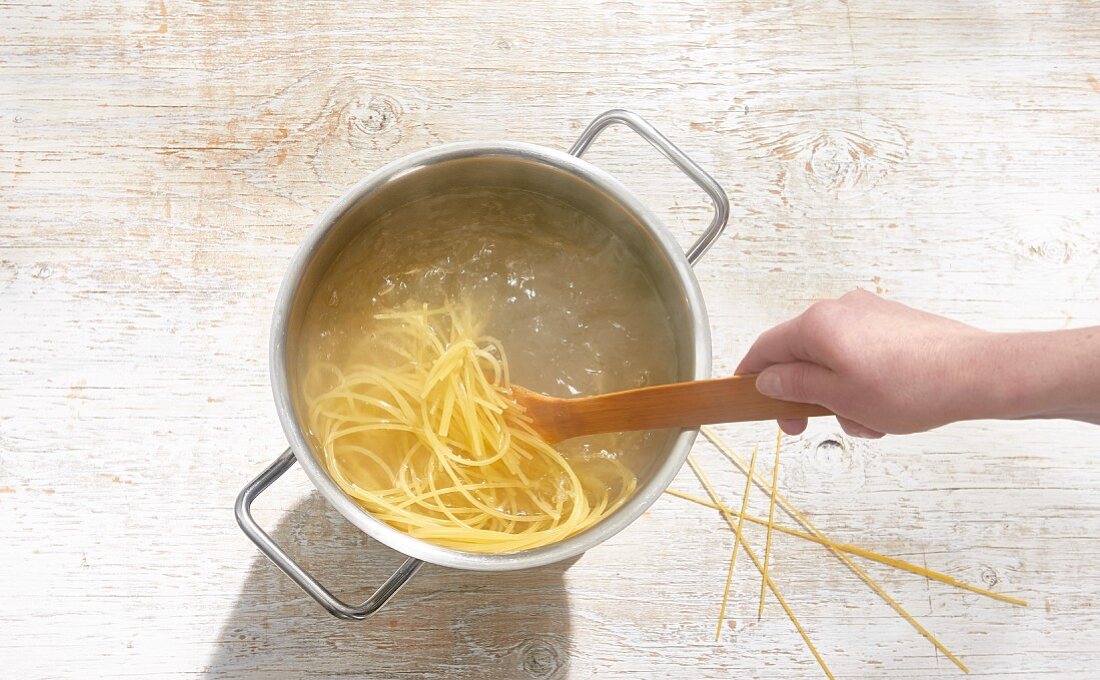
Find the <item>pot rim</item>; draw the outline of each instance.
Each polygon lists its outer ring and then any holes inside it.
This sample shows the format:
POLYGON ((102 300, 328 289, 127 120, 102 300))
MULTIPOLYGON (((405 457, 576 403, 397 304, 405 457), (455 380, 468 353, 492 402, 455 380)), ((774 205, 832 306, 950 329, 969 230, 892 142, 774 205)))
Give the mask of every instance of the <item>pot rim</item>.
POLYGON ((278 292, 272 322, 269 349, 270 380, 279 420, 295 457, 315 487, 340 514, 373 539, 405 555, 440 566, 479 571, 508 571, 546 565, 579 555, 625 529, 656 501, 679 472, 698 434, 698 429, 684 429, 675 439, 668 455, 645 485, 640 487, 620 508, 594 526, 574 536, 546 546, 515 553, 485 554, 454 550, 415 538, 381 521, 359 506, 334 483, 313 453, 307 438, 293 411, 286 348, 289 331, 290 309, 310 259, 331 227, 372 192, 425 166, 449 160, 486 157, 512 157, 551 165, 603 190, 631 212, 667 253, 682 284, 692 322, 695 362, 693 379, 710 378, 712 353, 709 321, 701 289, 683 250, 657 217, 637 197, 609 173, 577 157, 552 148, 524 142, 496 142, 462 142, 439 145, 401 157, 372 172, 349 189, 323 213, 300 244, 287 269, 278 292))

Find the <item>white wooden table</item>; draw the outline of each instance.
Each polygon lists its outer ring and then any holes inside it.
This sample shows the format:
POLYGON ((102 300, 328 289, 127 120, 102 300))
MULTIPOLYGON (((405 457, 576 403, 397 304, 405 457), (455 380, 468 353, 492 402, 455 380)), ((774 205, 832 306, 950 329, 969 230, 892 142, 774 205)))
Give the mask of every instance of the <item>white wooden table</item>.
MULTIPOLYGON (((730 371, 758 332, 822 298, 860 286, 988 328, 1055 328, 1100 323, 1100 9, 1088 2, 634 1, 489 2, 237 3, 26 1, 0 3, 0 673, 13 678, 594 677, 822 677, 775 602, 756 621, 757 580, 742 559, 723 641, 711 641, 731 535, 715 513, 665 497, 631 528, 573 563, 521 573, 471 574, 428 567, 377 617, 360 624, 332 620, 258 554, 233 523, 231 505, 238 488, 285 447, 268 392, 265 337, 274 294, 290 254, 316 216, 351 183, 387 160, 445 141, 511 138, 565 148, 592 115, 620 105, 644 114, 717 176, 734 202, 730 228, 698 269, 712 315, 718 371, 730 371)), ((871 564, 867 569, 982 677, 1094 678, 1100 663, 1100 428, 1068 423, 973 423, 912 437, 848 442, 824 421, 787 445, 780 487, 832 535, 1030 600, 1018 609, 871 564)), ((777 537, 773 565, 777 581, 838 677, 956 678, 960 672, 819 547, 777 537)), ((368 541, 326 506, 296 469, 264 497, 256 513, 323 580, 349 599, 366 593, 401 557, 368 541)), ((638 140, 620 130, 601 139, 590 157, 632 186, 687 244, 708 219, 706 199, 638 140)), ((695 452, 733 501, 741 482, 712 450, 700 443, 695 452)), ((744 454, 775 431, 763 424, 722 430, 744 454)), ((697 490, 686 470, 675 485, 697 490)))

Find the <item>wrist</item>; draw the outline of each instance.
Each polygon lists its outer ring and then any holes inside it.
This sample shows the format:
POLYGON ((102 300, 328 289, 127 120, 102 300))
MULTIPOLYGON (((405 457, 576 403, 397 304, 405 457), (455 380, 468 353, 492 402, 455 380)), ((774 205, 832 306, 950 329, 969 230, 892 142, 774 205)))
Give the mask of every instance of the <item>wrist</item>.
POLYGON ((947 408, 951 420, 971 420, 1008 418, 1017 417, 1010 414, 1023 407, 1020 401, 1026 394, 1018 380, 1006 374, 1006 367, 1012 363, 1011 356, 1018 351, 1011 334, 990 332, 976 329, 969 329, 955 337, 948 354, 949 359, 945 379, 945 386, 955 386, 954 392, 948 391, 947 408))
POLYGON ((1036 369, 1037 360, 1036 333, 991 333, 983 353, 986 394, 986 412, 980 417, 1002 419, 1015 419, 1033 417, 1048 406, 1048 389, 1039 379, 1044 371, 1036 369))
POLYGON ((1100 385, 1096 384, 1100 375, 1100 334, 1094 328, 1066 331, 1018 333, 990 333, 976 348, 975 363, 980 366, 978 386, 971 396, 975 403, 976 418, 1024 419, 1029 418, 1068 418, 1091 419, 1085 416, 1100 414, 1100 385))

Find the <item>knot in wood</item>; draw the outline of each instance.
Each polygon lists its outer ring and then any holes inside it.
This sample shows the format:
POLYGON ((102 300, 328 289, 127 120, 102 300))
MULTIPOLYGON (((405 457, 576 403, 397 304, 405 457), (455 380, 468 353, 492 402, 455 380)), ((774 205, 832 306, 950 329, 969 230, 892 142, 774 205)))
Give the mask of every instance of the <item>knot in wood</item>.
POLYGON ((837 196, 864 192, 873 187, 909 156, 910 139, 899 126, 866 114, 856 116, 821 120, 816 118, 789 124, 793 129, 771 139, 761 139, 769 148, 770 154, 789 164, 780 172, 778 180, 784 196, 797 198, 812 204, 814 194, 828 193, 837 196))
POLYGON ((849 449, 847 443, 842 440, 839 435, 834 436, 827 436, 817 443, 815 448, 819 449, 826 448, 824 449, 834 448, 846 451, 849 449))
POLYGON ((1069 218, 1056 215, 1023 215, 1005 218, 1008 227, 1014 231, 1019 247, 1019 254, 1023 260, 1032 261, 1039 264, 1058 267, 1070 263, 1075 253, 1076 243, 1088 243, 1088 236, 1082 225, 1069 218))
POLYGON ((780 481, 782 485, 792 489, 811 488, 829 483, 842 483, 850 488, 862 487, 866 480, 867 451, 865 447, 858 446, 842 433, 834 432, 804 439, 799 445, 800 451, 793 445, 784 465, 780 468, 780 481))
POLYGON ((809 145, 808 158, 804 166, 810 182, 827 191, 833 191, 857 186, 863 179, 867 169, 868 160, 875 155, 874 147, 870 141, 855 134, 839 131, 827 131, 816 136, 809 145))
POLYGON ((383 95, 372 95, 365 101, 360 96, 351 100, 346 110, 348 127, 351 134, 379 135, 396 126, 402 114, 399 104, 391 98, 383 95))
POLYGON ((991 566, 987 565, 983 565, 980 577, 982 581, 988 588, 992 588, 1000 582, 1000 579, 995 569, 991 566))
POLYGON ((556 678, 562 675, 566 667, 566 655, 557 645, 550 641, 541 638, 531 640, 522 644, 519 650, 521 666, 528 677, 542 679, 556 678))

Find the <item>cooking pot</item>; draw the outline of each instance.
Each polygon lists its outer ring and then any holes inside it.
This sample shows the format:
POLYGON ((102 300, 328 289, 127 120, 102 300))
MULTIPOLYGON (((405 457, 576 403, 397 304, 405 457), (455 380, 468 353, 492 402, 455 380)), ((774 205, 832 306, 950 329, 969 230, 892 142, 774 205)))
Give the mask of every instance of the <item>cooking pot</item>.
POLYGON ((710 378, 711 348, 709 325, 701 292, 691 268, 725 228, 729 210, 728 198, 716 181, 641 117, 629 111, 611 110, 594 119, 567 152, 528 143, 505 142, 445 144, 405 156, 375 171, 349 190, 322 215, 293 258, 277 297, 270 338, 270 372, 275 405, 290 447, 239 493, 234 509, 241 529, 273 562, 335 617, 360 620, 374 613, 414 575, 423 562, 459 569, 501 571, 534 567, 572 558, 610 538, 640 516, 662 493, 680 470, 699 431, 686 429, 670 438, 664 458, 655 462, 639 480, 638 489, 616 511, 591 528, 560 542, 510 554, 483 554, 452 550, 410 536, 371 516, 330 479, 307 438, 297 384, 298 329, 320 278, 345 245, 385 212, 433 194, 469 187, 504 187, 526 189, 562 200, 593 217, 632 246, 663 300, 676 343, 679 381, 710 378), (255 498, 297 462, 322 495, 348 520, 371 537, 409 557, 364 603, 357 606, 343 602, 289 557, 256 522, 249 511, 255 498), (714 215, 702 236, 684 253, 655 215, 614 177, 580 158, 597 136, 612 124, 623 124, 636 132, 703 189, 714 203, 714 215))

